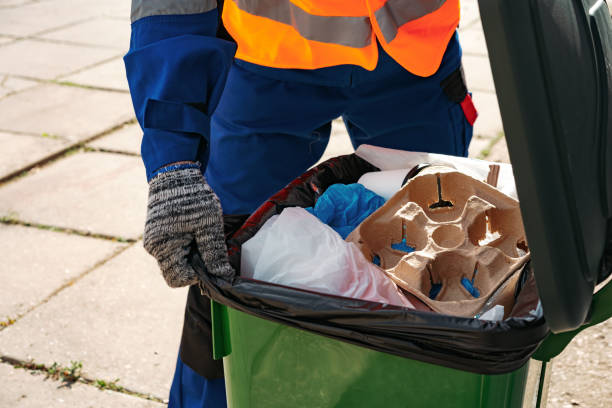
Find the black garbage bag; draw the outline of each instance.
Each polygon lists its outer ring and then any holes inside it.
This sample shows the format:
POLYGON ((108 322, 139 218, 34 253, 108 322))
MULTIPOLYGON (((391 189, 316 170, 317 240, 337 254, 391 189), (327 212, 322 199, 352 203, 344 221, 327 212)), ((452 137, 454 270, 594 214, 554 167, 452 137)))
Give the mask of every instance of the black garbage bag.
MULTIPOLYGON (((418 311, 398 306, 336 296, 288 287, 238 276, 229 282, 208 274, 196 251, 192 251, 193 264, 201 275, 201 288, 204 294, 217 302, 255 316, 375 350, 429 363, 481 374, 501 374, 513 371, 524 365, 549 332, 540 307, 537 313, 529 313, 538 301, 535 280, 529 264, 523 269, 515 306, 509 318, 501 322, 494 322, 444 315, 426 311, 418 311)), ((241 245, 256 234, 260 227, 271 217, 289 206, 310 207, 330 185, 337 183, 355 183, 363 173, 380 170, 353 154, 331 159, 310 170, 272 197, 247 219, 228 241, 230 261, 239 274, 241 245)))

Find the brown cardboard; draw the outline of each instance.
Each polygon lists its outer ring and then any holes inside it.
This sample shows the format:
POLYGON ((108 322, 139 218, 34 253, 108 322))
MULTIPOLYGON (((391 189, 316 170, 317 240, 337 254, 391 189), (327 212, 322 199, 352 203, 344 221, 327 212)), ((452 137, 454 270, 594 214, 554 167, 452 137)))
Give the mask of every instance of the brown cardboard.
POLYGON ((518 202, 489 185, 446 167, 433 166, 424 170, 409 182, 382 207, 365 220, 347 239, 357 245, 368 259, 380 258, 380 267, 404 290, 413 294, 435 311, 447 314, 469 317, 480 313, 486 301, 494 295, 496 304, 504 305, 507 316, 514 306, 514 293, 521 266, 528 260, 529 254, 518 202), (465 276, 481 294, 476 299, 460 282, 465 276), (394 249, 390 246, 403 240, 416 251, 409 253, 394 249), (433 301, 429 296, 432 283, 442 283, 442 289, 433 301))

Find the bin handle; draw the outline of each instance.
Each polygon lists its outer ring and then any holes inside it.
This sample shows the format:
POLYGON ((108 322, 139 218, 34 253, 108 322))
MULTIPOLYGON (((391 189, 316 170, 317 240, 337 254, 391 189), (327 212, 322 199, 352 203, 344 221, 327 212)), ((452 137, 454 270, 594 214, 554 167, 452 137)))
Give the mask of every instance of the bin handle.
POLYGON ((587 323, 573 331, 555 334, 551 332, 536 351, 532 357, 537 360, 547 362, 562 352, 565 348, 573 339, 577 335, 586 328, 596 325, 605 321, 612 317, 612 280, 608 284, 593 295, 589 319, 587 323))
POLYGON ((211 299, 211 317, 212 335, 213 359, 217 360, 223 358, 231 353, 231 345, 229 329, 229 322, 227 308, 226 306, 216 302, 211 299))

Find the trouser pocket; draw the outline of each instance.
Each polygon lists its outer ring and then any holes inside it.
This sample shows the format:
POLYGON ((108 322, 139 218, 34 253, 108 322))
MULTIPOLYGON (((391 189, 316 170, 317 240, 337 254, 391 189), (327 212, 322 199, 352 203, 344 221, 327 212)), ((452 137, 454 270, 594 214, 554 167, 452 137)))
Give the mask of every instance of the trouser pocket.
POLYGON ((441 82, 441 86, 445 94, 453 104, 449 109, 449 113, 452 126, 456 136, 456 151, 458 155, 467 156, 469 146, 473 133, 473 126, 478 114, 472 100, 471 94, 468 92, 461 66, 452 73, 441 82))

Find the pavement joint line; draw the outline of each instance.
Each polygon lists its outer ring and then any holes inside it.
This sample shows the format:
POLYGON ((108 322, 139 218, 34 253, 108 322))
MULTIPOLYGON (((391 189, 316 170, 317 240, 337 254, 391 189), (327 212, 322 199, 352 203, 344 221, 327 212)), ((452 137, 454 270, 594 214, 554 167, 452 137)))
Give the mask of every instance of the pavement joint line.
POLYGON ((114 55, 111 57, 107 58, 86 66, 77 69, 77 70, 62 74, 54 78, 55 81, 60 80, 61 82, 61 78, 65 78, 65 77, 80 73, 87 70, 104 64, 112 61, 116 59, 121 58, 125 55, 125 52, 122 52, 122 53, 114 55))
POLYGON ((0 132, 5 133, 7 133, 18 137, 21 136, 28 136, 44 138, 49 138, 59 140, 70 141, 70 140, 62 136, 51 134, 43 133, 43 134, 31 132, 17 131, 19 130, 1 129, 0 127, 0 132))
POLYGON ((50 80, 49 82, 57 85, 65 86, 69 86, 81 88, 86 89, 104 91, 109 92, 113 92, 125 94, 129 94, 129 90, 103 87, 90 85, 81 84, 70 81, 63 81, 59 79, 54 80, 50 80))
POLYGON ((84 148, 86 144, 103 137, 122 128, 127 125, 136 123, 136 119, 134 118, 122 122, 112 127, 92 136, 81 141, 75 142, 56 152, 37 161, 27 164, 0 178, 0 187, 8 183, 24 176, 31 170, 35 168, 42 168, 51 164, 63 158, 84 148))
POLYGON ((490 154, 491 150, 500 140, 504 138, 504 133, 500 131, 494 138, 490 140, 487 146, 478 153, 477 158, 483 160, 485 160, 490 154))
MULTIPOLYGON (((98 17, 88 17, 90 18, 83 19, 60 26, 55 27, 31 34, 21 36, 17 36, 5 34, 1 35, 6 36, 13 38, 15 41, 0 45, 1 47, 13 44, 18 41, 31 40, 40 40, 38 36, 46 34, 54 31, 72 27, 74 25, 80 24, 86 22, 96 19, 98 17)), ((4 8, 9 8, 10 6, 5 7, 0 7, 0 11, 4 8)), ((26 5, 33 4, 31 3, 27 3, 20 6, 26 5)), ((19 7, 20 5, 15 6, 19 7)))
POLYGON ((98 152, 105 153, 116 154, 134 157, 141 157, 141 154, 126 151, 104 148, 93 147, 88 145, 84 147, 84 151, 89 152, 98 152))
MULTIPOLYGON (((119 50, 119 48, 117 47, 107 45, 88 43, 80 42, 76 41, 64 40, 34 36, 30 36, 32 37, 28 37, 28 40, 36 41, 40 42, 57 44, 73 46, 89 48, 102 49, 119 50)), ((125 49, 124 53, 128 51, 125 49)))
POLYGON ((67 23, 63 25, 50 28, 25 36, 24 39, 35 39, 35 37, 64 29, 69 28, 86 22, 93 21, 99 17, 94 16, 89 17, 67 23))
POLYGON ((15 4, 11 5, 0 6, 0 10, 9 9, 13 9, 17 8, 31 4, 36 3, 36 1, 30 1, 28 2, 23 3, 19 4, 15 4))
POLYGON ((476 25, 481 21, 480 17, 478 17, 473 20, 466 22, 462 25, 459 26, 458 31, 461 32, 470 28, 476 25))
POLYGON ((168 404, 168 401, 149 393, 149 394, 137 391, 117 385, 118 380, 111 381, 107 381, 100 379, 92 379, 79 373, 77 377, 69 381, 58 378, 51 373, 51 368, 43 364, 36 363, 32 360, 26 361, 6 355, 0 355, 0 363, 11 365, 14 369, 20 369, 32 372, 39 372, 45 374, 45 379, 50 379, 64 384, 59 387, 65 386, 66 388, 75 383, 79 383, 94 387, 101 391, 110 391, 164 404, 168 404), (106 384, 113 384, 113 386, 109 386, 106 384))
POLYGON ((496 95, 496 91, 491 89, 475 87, 470 87, 470 92, 488 93, 489 94, 496 95))
POLYGON ((73 228, 61 227, 33 222, 23 221, 9 215, 7 216, 0 216, 0 224, 7 225, 16 225, 67 234, 99 239, 121 243, 133 243, 137 241, 137 239, 120 237, 83 230, 73 228))
POLYGON ((464 51, 462 52, 462 56, 479 57, 484 57, 488 59, 489 57, 490 56, 486 53, 482 52, 464 51))
POLYGON ((44 85, 43 81, 37 78, 31 78, 26 76, 16 75, 5 73, 0 73, 0 75, 4 75, 10 77, 21 79, 29 80, 37 83, 22 89, 10 91, 6 94, 2 96, 0 96, 0 100, 24 91, 32 89, 44 85))
POLYGON ((38 303, 32 306, 25 311, 15 316, 9 318, 5 324, 0 325, 0 332, 13 325, 19 321, 19 320, 39 307, 49 302, 53 298, 65 289, 73 285, 90 273, 118 256, 134 245, 138 241, 135 241, 118 248, 110 255, 108 257, 97 262, 95 264, 55 289, 48 295, 38 303))
MULTIPOLYGON (((56 79, 45 79, 24 75, 4 73, 0 73, 2 75, 6 78, 9 77, 37 82, 37 84, 26 88, 8 92, 8 93, 0 97, 2 99, 27 90, 37 86, 48 84, 63 86, 71 86, 86 89, 127 94, 129 94, 129 90, 96 86, 81 84, 70 81, 65 81, 60 78, 64 76, 69 76, 80 72, 73 72, 68 74, 62 75, 56 79)), ((87 68, 87 69, 96 67, 95 66, 91 66, 87 68)))

